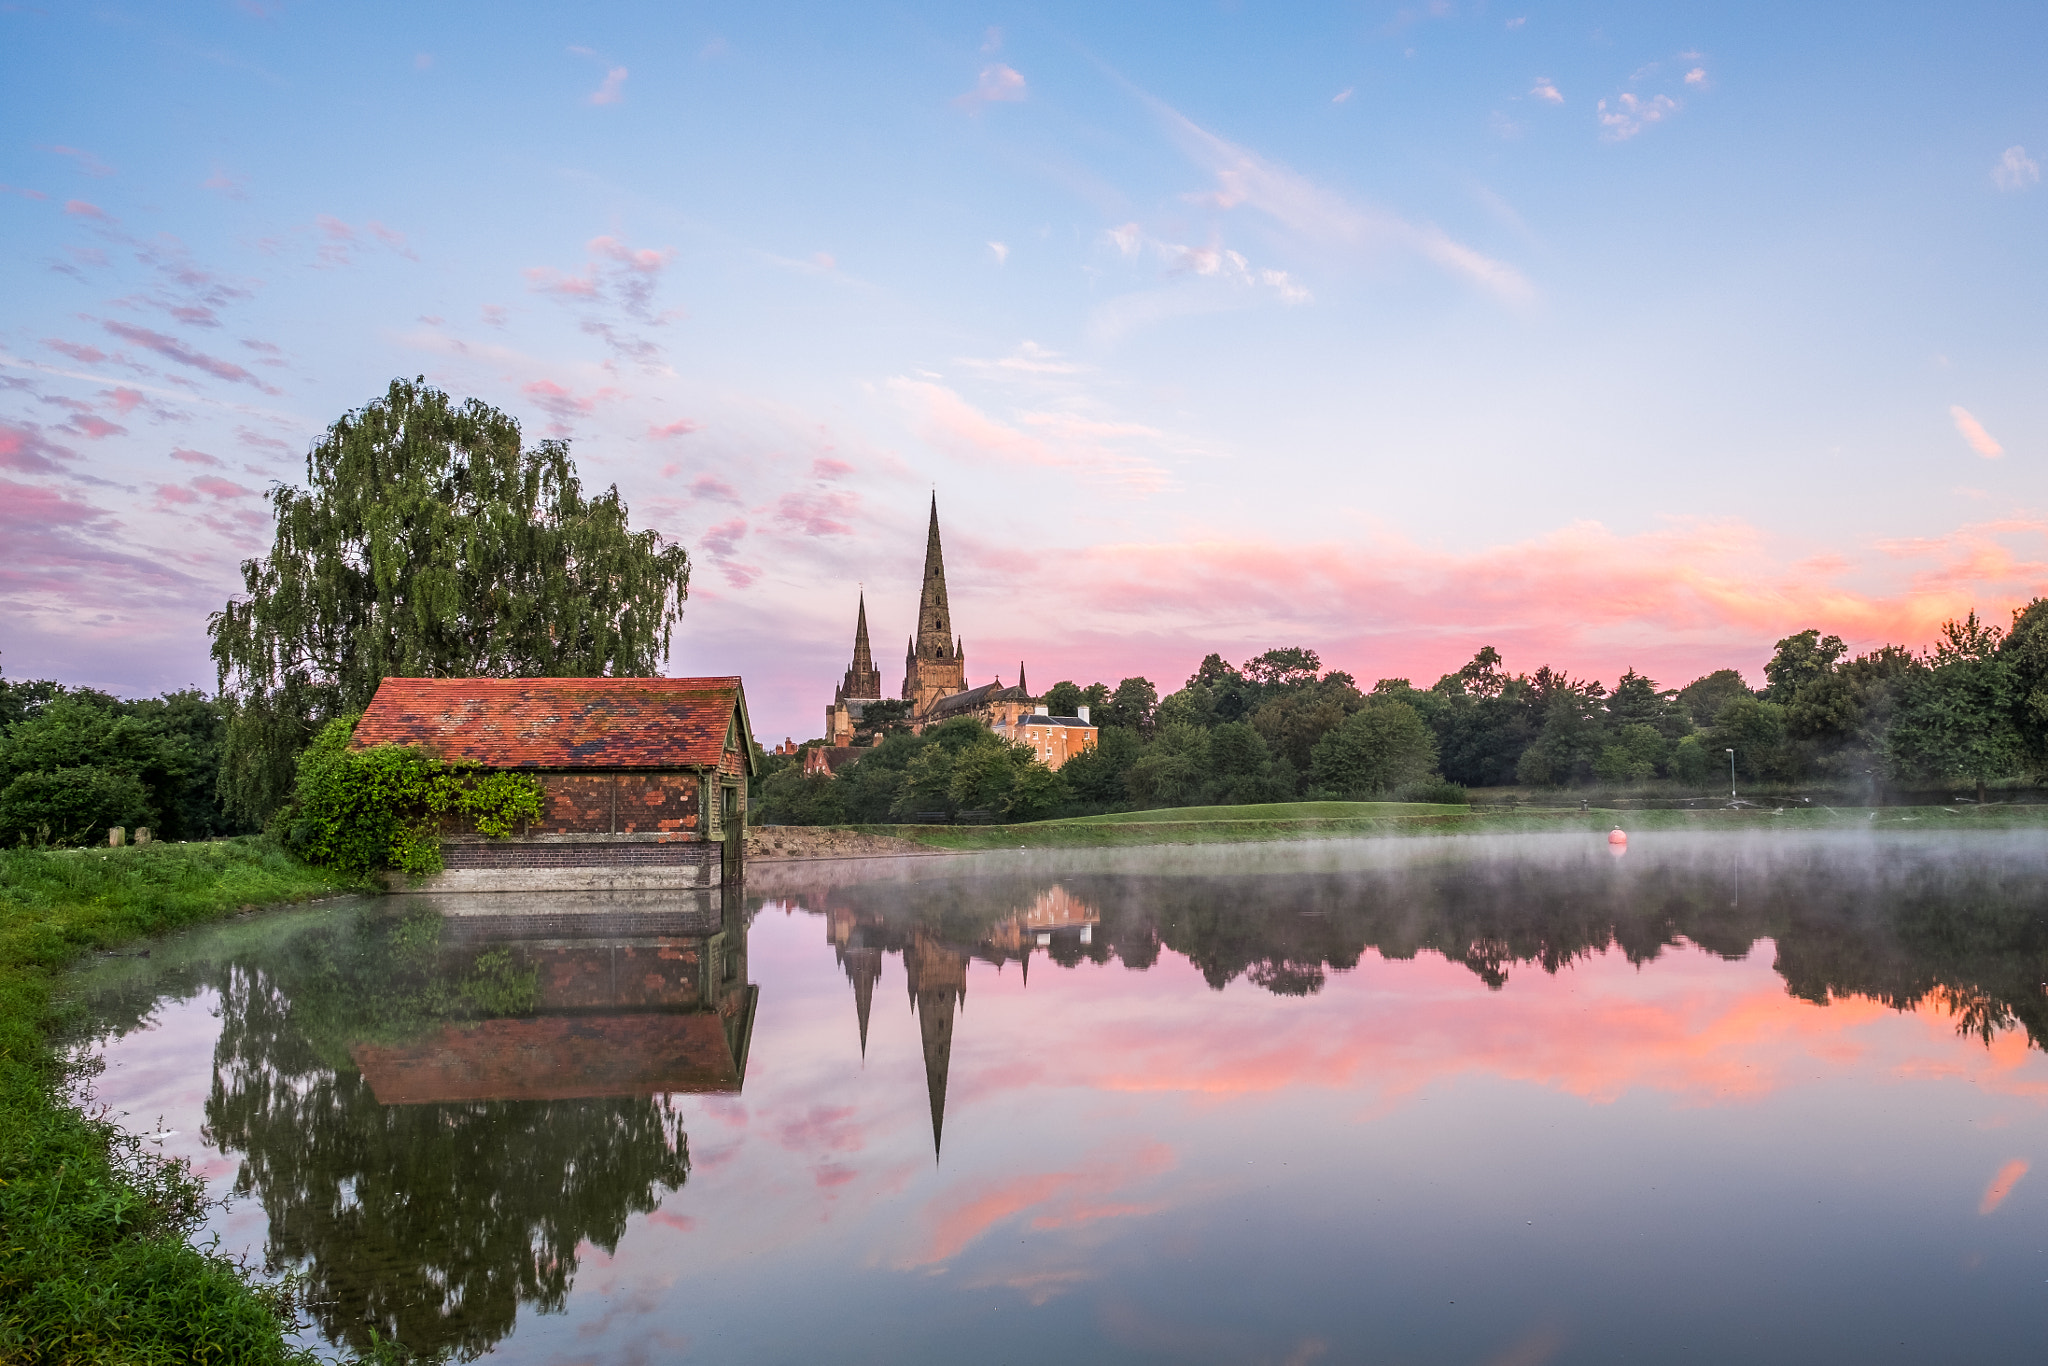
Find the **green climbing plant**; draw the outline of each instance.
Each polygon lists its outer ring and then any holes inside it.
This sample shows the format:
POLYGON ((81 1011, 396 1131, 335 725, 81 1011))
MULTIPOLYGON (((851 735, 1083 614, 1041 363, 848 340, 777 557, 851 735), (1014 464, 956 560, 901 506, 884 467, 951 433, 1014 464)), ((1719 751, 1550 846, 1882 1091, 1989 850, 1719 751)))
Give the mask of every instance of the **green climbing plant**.
POLYGON ((452 813, 462 815, 485 837, 504 838, 543 815, 543 789, 539 779, 525 774, 481 771, 476 765, 444 762, 418 747, 387 745, 350 748, 356 715, 331 720, 299 759, 294 796, 277 821, 284 842, 308 862, 356 877, 391 868, 417 877, 442 870, 439 836, 443 819, 452 813))

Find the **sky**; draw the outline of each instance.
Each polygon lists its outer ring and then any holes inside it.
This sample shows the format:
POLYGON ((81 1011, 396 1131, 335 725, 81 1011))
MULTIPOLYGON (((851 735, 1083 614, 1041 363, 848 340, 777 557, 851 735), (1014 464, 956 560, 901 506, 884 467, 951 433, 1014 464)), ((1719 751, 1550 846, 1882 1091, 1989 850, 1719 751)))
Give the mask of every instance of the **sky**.
POLYGON ((409 375, 515 414, 529 438, 565 438, 588 487, 619 486, 636 524, 688 547, 695 567, 668 672, 743 675, 760 739, 818 735, 864 586, 885 690, 898 687, 934 494, 970 682, 1145 677, 1171 692, 1211 650, 1233 660, 1298 644, 1359 678, 1433 681, 1491 643, 1517 672, 1543 664, 1610 681, 1630 666, 1671 687, 1723 666, 1760 678, 1775 639, 1814 626, 1862 648, 1929 644, 1942 620, 1974 609, 1997 621, 2048 587, 2043 298, 2048 295, 2048 9, 2016 5, 1015 5, 27 3, 0 3, 0 670, 137 694, 214 682, 204 627, 270 540, 266 487, 305 480, 304 453, 330 423, 409 375))

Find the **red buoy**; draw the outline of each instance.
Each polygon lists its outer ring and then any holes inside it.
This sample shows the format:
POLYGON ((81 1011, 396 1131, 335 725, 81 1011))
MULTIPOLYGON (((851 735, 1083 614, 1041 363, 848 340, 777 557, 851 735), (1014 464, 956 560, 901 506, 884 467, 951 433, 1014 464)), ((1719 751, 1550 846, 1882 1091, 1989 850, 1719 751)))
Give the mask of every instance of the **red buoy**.
POLYGON ((1627 834, 1617 826, 1611 832, 1608 837, 1609 845, 1625 846, 1628 841, 1627 834))

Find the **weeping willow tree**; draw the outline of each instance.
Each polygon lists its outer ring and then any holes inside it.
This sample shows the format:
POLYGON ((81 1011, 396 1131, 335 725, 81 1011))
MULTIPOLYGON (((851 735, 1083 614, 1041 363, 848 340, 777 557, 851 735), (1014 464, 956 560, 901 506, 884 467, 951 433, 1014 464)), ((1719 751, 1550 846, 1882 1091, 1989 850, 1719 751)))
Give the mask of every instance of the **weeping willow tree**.
POLYGON ((306 489, 279 485, 270 495, 277 528, 268 554, 243 563, 244 592, 209 619, 221 689, 236 705, 222 760, 221 795, 231 810, 249 820, 264 821, 291 789, 293 758, 325 719, 363 708, 386 676, 651 676, 664 660, 688 590, 688 553, 651 530, 633 531, 616 486, 586 498, 564 442, 523 443, 516 420, 474 399, 459 404, 421 380, 394 380, 385 396, 339 419, 309 451, 306 489))

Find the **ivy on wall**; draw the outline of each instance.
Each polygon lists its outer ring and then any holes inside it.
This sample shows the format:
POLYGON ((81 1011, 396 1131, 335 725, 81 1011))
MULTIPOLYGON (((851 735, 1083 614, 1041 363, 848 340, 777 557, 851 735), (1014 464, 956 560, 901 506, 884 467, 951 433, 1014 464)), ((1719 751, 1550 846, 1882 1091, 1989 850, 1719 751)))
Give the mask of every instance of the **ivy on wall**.
POLYGON ((461 815, 486 837, 503 838, 542 816, 544 791, 540 779, 526 774, 484 771, 474 764, 446 763, 417 747, 393 745, 348 748, 359 713, 330 721, 299 759, 293 800, 279 813, 276 825, 285 843, 309 862, 357 877, 392 868, 417 877, 441 872, 440 828, 447 815, 461 815))

